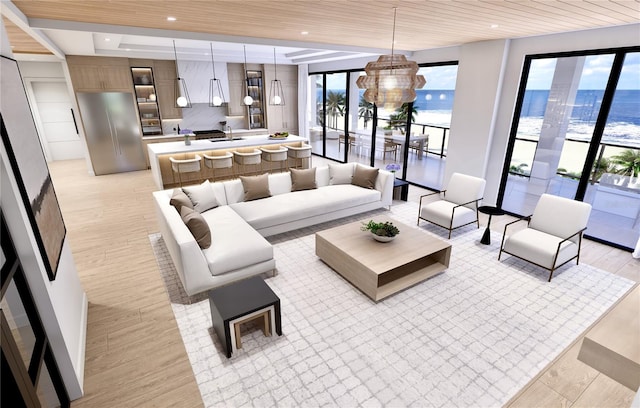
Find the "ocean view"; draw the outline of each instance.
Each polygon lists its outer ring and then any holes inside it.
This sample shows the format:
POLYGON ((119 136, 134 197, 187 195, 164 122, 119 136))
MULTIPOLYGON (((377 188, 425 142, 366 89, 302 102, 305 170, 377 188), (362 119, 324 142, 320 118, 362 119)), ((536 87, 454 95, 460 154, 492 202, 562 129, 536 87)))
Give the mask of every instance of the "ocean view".
MULTIPOLYGON (((602 143, 640 148, 640 90, 618 90, 615 95, 608 118, 603 137, 602 143)), ((583 141, 589 141, 599 112, 604 90, 578 90, 566 138, 583 141)), ((454 98, 454 90, 423 90, 416 90, 417 97, 413 105, 418 109, 415 123, 449 127, 454 98)), ((537 140, 541 128, 549 94, 549 90, 527 90, 524 98, 518 132, 519 137, 531 140, 537 140)), ((321 100, 322 90, 318 89, 317 100, 321 100)), ((381 110, 380 116, 385 118, 389 113, 381 110)), ((344 92, 346 91, 333 88, 332 92, 344 92)))

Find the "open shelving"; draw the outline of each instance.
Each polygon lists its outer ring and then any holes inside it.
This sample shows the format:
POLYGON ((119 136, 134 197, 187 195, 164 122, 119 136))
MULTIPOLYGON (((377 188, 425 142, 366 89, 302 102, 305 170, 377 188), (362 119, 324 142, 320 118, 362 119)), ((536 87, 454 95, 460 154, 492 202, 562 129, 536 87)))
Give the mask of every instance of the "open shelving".
POLYGON ((251 70, 247 70, 246 73, 247 89, 248 93, 253 99, 252 105, 248 107, 249 129, 264 128, 265 126, 264 111, 264 105, 263 101, 264 97, 264 92, 262 71, 251 70))
POLYGON ((161 135, 162 131, 161 120, 154 80, 153 71, 151 67, 132 67, 131 70, 136 98, 142 130, 143 136, 152 135, 161 135))

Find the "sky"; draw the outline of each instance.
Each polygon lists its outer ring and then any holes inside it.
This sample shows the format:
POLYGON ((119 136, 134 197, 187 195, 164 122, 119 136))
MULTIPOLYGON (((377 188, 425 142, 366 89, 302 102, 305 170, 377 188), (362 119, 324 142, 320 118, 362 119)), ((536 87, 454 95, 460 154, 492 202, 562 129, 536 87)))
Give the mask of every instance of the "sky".
MULTIPOLYGON (((614 58, 614 54, 604 54, 600 55, 586 56, 580 80, 579 89, 592 90, 601 90, 605 89, 614 58)), ((539 89, 546 90, 550 89, 557 58, 545 58, 532 60, 529 76, 527 84, 527 89, 539 89)), ((640 53, 629 53, 626 57, 620 79, 618 83, 617 89, 634 90, 640 90, 640 53)))
MULTIPOLYGON (((427 90, 431 89, 440 90, 451 90, 455 89, 458 65, 447 65, 447 66, 425 67, 421 67, 418 73, 424 75, 427 83, 423 89, 427 90)), ((327 75, 327 89, 345 89, 346 73, 338 73, 336 74, 327 75)))
MULTIPOLYGON (((613 54, 601 54, 603 55, 586 56, 579 89, 600 90, 605 89, 614 57, 613 54)), ((426 83, 424 90, 453 90, 455 87, 458 65, 448 65, 446 66, 420 67, 419 74, 425 75, 426 83)), ((533 59, 528 80, 527 89, 538 89, 549 90, 555 68, 556 58, 533 59)), ((617 89, 640 90, 640 52, 627 54, 617 89)), ((327 75, 327 89, 345 89, 345 83, 346 73, 327 75)))

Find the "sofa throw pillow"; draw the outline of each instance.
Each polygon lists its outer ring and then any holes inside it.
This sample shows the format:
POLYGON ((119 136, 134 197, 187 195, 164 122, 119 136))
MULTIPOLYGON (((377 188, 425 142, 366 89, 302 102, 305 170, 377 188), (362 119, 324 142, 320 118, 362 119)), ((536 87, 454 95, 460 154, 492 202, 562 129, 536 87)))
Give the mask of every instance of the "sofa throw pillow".
POLYGON ((188 208, 193 209, 193 204, 187 195, 179 188, 174 188, 172 196, 170 200, 170 204, 175 207, 179 214, 181 213, 181 209, 184 205, 188 208))
POLYGON ((291 175, 292 188, 291 191, 298 191, 312 189, 317 189, 316 178, 316 168, 305 169, 301 170, 292 168, 290 169, 291 175))
POLYGON ((352 180, 353 172, 353 164, 349 163, 343 164, 328 164, 329 170, 330 179, 329 184, 333 185, 342 184, 350 184, 352 180))
POLYGON ((193 205, 192 208, 197 212, 201 213, 210 209, 217 207, 218 203, 211 185, 209 181, 205 180, 201 185, 185 187, 181 188, 188 197, 193 205))
POLYGON ((197 242, 201 249, 205 249, 210 247, 211 243, 211 233, 210 228, 201 214, 185 206, 183 206, 181 210, 181 218, 197 242))
POLYGON ((244 200, 249 201, 264 198, 272 196, 269 189, 268 178, 268 174, 261 174, 263 175, 251 176, 240 176, 241 181, 243 185, 245 195, 244 200))
POLYGON ((358 186, 369 189, 374 189, 376 180, 378 175, 379 169, 367 167, 357 164, 353 175, 351 183, 358 186))

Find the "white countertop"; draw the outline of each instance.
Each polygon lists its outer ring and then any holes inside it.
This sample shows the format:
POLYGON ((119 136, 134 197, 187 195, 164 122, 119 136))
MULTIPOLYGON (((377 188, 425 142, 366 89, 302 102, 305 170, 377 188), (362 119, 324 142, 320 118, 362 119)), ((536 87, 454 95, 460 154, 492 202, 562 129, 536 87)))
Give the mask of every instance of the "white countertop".
POLYGON ((149 152, 156 155, 192 152, 246 147, 251 146, 286 143, 307 141, 304 137, 290 134, 286 139, 270 139, 266 133, 265 135, 246 136, 241 139, 230 141, 217 141, 213 142, 207 139, 196 140, 192 140, 190 145, 185 145, 184 141, 157 143, 148 144, 148 148, 149 152))

